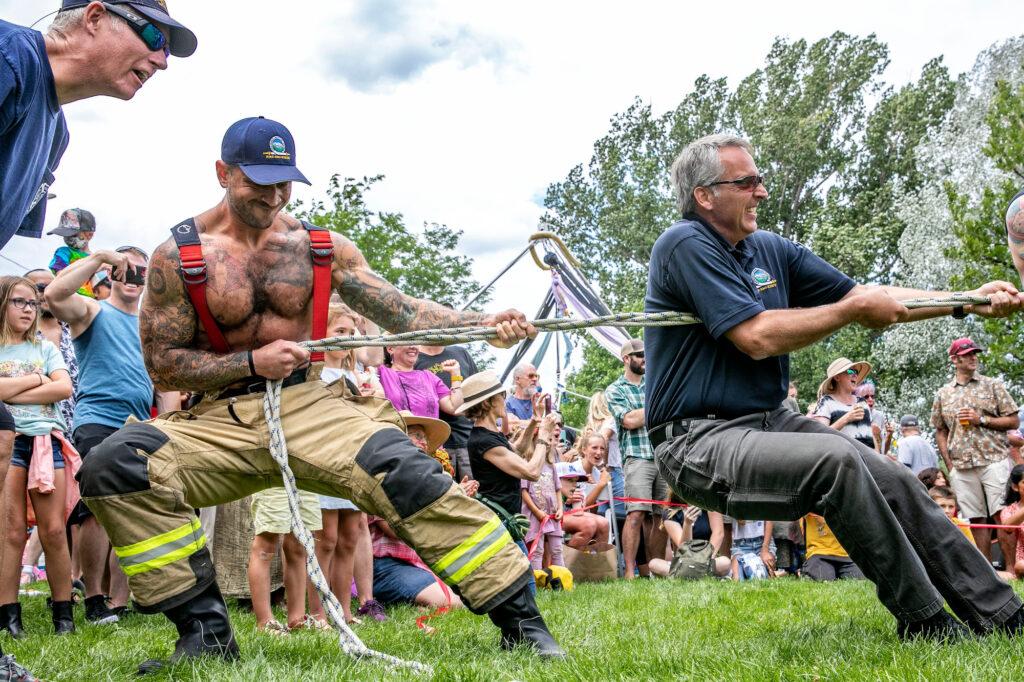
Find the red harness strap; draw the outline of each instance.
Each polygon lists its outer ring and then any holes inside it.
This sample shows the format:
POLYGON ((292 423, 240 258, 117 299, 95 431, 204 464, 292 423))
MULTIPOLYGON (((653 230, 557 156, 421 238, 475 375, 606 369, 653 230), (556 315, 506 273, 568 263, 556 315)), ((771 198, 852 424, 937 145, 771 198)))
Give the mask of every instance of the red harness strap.
MULTIPOLYGON (((189 218, 170 230, 179 250, 181 276, 200 323, 205 331, 214 350, 222 354, 230 353, 231 349, 208 307, 206 292, 208 271, 194 219, 189 218)), ((302 221, 303 226, 307 231, 310 241, 310 250, 313 266, 313 289, 312 293, 313 313, 311 336, 313 340, 325 339, 326 334, 331 286, 331 274, 334 250, 330 234, 326 229, 302 221)), ((323 361, 324 353, 311 353, 311 362, 323 361)))
MULTIPOLYGON (((329 303, 331 288, 331 276, 334 251, 330 233, 325 229, 303 221, 303 226, 309 235, 311 255, 313 264, 313 290, 312 294, 313 312, 311 332, 311 340, 319 340, 325 338, 327 328, 329 303)), ((324 352, 313 352, 310 357, 310 362, 322 362, 324 358, 324 352)))

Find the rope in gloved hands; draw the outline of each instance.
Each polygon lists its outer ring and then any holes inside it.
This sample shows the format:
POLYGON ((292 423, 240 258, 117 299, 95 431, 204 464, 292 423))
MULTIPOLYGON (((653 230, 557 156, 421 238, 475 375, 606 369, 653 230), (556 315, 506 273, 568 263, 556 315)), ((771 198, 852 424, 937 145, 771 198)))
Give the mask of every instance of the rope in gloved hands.
MULTIPOLYGON (((281 470, 289 507, 293 533, 305 549, 307 574, 316 590, 331 621, 339 633, 339 643, 343 652, 356 659, 374 659, 393 666, 432 675, 432 667, 418 662, 405 660, 368 648, 346 624, 340 602, 331 591, 316 558, 313 538, 302 522, 299 509, 298 489, 288 461, 287 445, 281 425, 280 410, 281 380, 268 380, 264 401, 264 412, 270 435, 269 452, 281 470)), ((300 343, 309 351, 333 351, 372 346, 445 345, 491 340, 497 338, 496 328, 487 326, 463 326, 445 329, 424 330, 395 334, 352 337, 335 337, 300 343)), ((633 312, 605 315, 585 320, 568 318, 536 320, 531 323, 540 332, 568 331, 603 326, 628 326, 655 327, 699 324, 701 320, 692 314, 676 312, 642 313, 633 312)), ((945 298, 924 298, 901 301, 909 309, 947 307, 989 303, 988 298, 961 296, 945 298)))

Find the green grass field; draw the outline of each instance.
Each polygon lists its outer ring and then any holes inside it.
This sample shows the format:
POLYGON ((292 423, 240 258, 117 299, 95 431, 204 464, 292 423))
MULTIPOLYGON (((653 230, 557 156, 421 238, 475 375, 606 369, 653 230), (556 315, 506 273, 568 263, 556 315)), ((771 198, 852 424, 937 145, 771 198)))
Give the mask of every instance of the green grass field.
MULTIPOLYGON (((553 632, 570 655, 566 662, 544 664, 524 651, 505 653, 497 648, 497 631, 487 620, 463 611, 433 620, 438 632, 428 636, 415 628, 416 609, 391 609, 389 623, 363 623, 356 631, 371 648, 433 665, 435 680, 523 680, 822 680, 1008 680, 1024 676, 1024 642, 997 636, 946 646, 927 643, 900 644, 896 639, 894 621, 877 601, 867 582, 830 584, 782 579, 761 583, 645 581, 579 585, 572 593, 542 593, 538 601, 553 632)), ((23 598, 28 638, 15 642, 4 634, 3 647, 38 676, 51 680, 132 680, 137 663, 148 657, 166 657, 172 647, 175 631, 163 617, 131 616, 117 626, 86 626, 81 609, 76 609, 77 634, 55 639, 43 598, 23 598)), ((282 639, 256 634, 252 615, 232 607, 232 616, 244 658, 234 665, 210 662, 177 666, 147 680, 340 680, 429 679, 412 674, 398 674, 369 662, 353 663, 340 653, 335 637, 303 631, 282 639)))

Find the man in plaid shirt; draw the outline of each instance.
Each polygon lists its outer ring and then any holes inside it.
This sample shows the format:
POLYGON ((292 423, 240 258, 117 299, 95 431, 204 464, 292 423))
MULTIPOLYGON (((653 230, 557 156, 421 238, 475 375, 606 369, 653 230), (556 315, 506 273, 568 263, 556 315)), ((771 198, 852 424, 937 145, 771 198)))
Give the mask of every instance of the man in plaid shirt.
MULTIPOLYGON (((659 500, 666 499, 667 488, 654 462, 653 452, 646 428, 644 407, 645 393, 644 375, 645 369, 644 345, 642 340, 632 338, 622 346, 620 353, 624 366, 624 373, 606 389, 605 393, 611 413, 616 421, 619 445, 623 461, 626 497, 659 500)), ((626 579, 633 579, 636 566, 642 528, 646 549, 639 562, 640 574, 648 574, 646 555, 659 556, 658 548, 665 548, 665 535, 654 527, 651 503, 630 503, 626 504, 627 515, 622 534, 626 579)))

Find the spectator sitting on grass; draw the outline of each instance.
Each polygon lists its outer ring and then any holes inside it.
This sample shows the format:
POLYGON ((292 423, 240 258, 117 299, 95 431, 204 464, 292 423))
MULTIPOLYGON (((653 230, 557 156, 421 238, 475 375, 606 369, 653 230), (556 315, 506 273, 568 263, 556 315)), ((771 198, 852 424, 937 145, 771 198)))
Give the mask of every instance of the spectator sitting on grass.
MULTIPOLYGON (((408 603, 433 608, 444 606, 458 608, 462 606, 461 600, 442 583, 409 545, 400 540, 385 520, 371 516, 370 528, 373 550, 373 587, 376 598, 385 604, 408 603)), ((403 414, 409 439, 426 454, 432 456, 450 435, 450 427, 444 421, 403 414)), ((477 482, 466 479, 460 484, 464 493, 471 495, 476 492, 477 482)))
POLYGON ((747 521, 735 519, 732 524, 731 575, 737 581, 773 576, 775 568, 775 546, 772 537, 773 521, 747 521), (761 569, 765 569, 763 576, 761 569))
MULTIPOLYGON (((675 550, 692 540, 705 540, 710 543, 715 557, 714 574, 719 577, 728 576, 730 569, 730 559, 719 554, 724 534, 722 515, 717 512, 708 512, 695 506, 691 505, 687 507, 670 507, 664 522, 664 529, 675 550)), ((669 577, 671 572, 671 562, 661 558, 651 558, 648 563, 651 574, 661 577, 669 577)), ((679 502, 681 501, 670 492, 669 501, 679 502)))
POLYGON ((834 581, 840 579, 864 579, 865 576, 836 538, 823 517, 812 513, 805 516, 802 520, 803 531, 806 547, 806 560, 803 567, 802 575, 816 581, 834 581))
POLYGON ((948 487, 948 481, 945 474, 941 469, 935 468, 928 468, 918 472, 917 476, 922 483, 929 490, 937 486, 948 487))
POLYGON ((1019 526, 1014 532, 1016 542, 1015 561, 1011 571, 1018 578, 1024 578, 1024 530, 1020 526, 1024 521, 1024 503, 1022 503, 1022 487, 1024 487, 1024 465, 1018 463, 1011 471, 1008 479, 1004 502, 1005 506, 1001 513, 1000 524, 1019 526))
MULTIPOLYGON (((578 551, 602 551, 611 548, 607 541, 609 537, 609 524, 606 518, 590 511, 576 511, 562 515, 562 529, 573 536, 567 544, 578 551)), ((585 482, 589 477, 580 462, 560 462, 556 466, 560 482, 561 490, 567 509, 580 510, 585 506, 585 482)))

